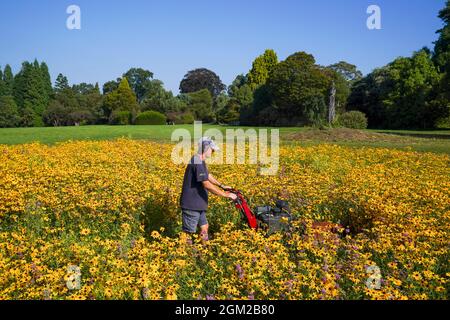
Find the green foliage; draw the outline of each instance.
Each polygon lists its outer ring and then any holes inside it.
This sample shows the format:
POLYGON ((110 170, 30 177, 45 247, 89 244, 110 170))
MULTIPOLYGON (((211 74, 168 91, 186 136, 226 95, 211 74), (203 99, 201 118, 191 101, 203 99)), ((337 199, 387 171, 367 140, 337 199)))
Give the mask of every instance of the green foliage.
POLYGON ((132 115, 130 111, 126 111, 116 110, 112 112, 109 118, 109 124, 114 125, 127 125, 131 124, 132 119, 132 115))
POLYGON ((20 121, 20 126, 25 127, 33 127, 35 122, 35 119, 37 116, 34 111, 29 102, 25 102, 25 104, 23 108, 19 110, 19 114, 21 118, 20 121))
POLYGON ((0 65, 0 96, 4 96, 5 94, 5 84, 3 78, 3 73, 0 65))
POLYGON ((395 129, 420 128, 433 128, 441 118, 448 116, 449 109, 448 104, 439 97, 438 89, 442 77, 433 63, 429 51, 423 50, 417 52, 410 58, 399 58, 385 67, 378 69, 356 83, 349 98, 349 109, 363 111, 368 117, 370 127, 378 127, 395 129))
POLYGON ((167 115, 167 119, 169 123, 178 124, 193 124, 195 119, 192 113, 188 111, 184 111, 186 112, 169 112, 167 115))
POLYGON ((7 64, 3 72, 0 83, 1 83, 2 88, 0 88, 0 96, 11 96, 13 95, 14 77, 11 68, 9 64, 7 64))
POLYGON ((183 100, 178 97, 174 97, 171 91, 166 91, 163 86, 163 83, 159 80, 153 80, 148 83, 147 88, 146 96, 141 104, 141 110, 144 111, 153 110, 165 114, 172 112, 177 112, 186 108, 186 104, 183 100))
POLYGON ((166 120, 167 120, 165 115, 160 113, 156 111, 148 111, 138 114, 138 115, 136 119, 136 124, 139 125, 161 125, 166 124, 166 120))
POLYGON ((351 83, 360 80, 363 76, 362 72, 358 70, 356 66, 347 62, 343 61, 340 61, 340 62, 329 66, 328 68, 336 72, 342 76, 345 80, 351 83))
POLYGON ((15 127, 19 125, 20 118, 18 113, 18 109, 13 97, 11 96, 0 96, 0 126, 1 128, 10 127, 15 127))
POLYGON ((230 99, 228 102, 218 113, 217 119, 219 123, 233 124, 237 124, 239 123, 240 115, 240 105, 236 99, 230 99))
POLYGON ((273 49, 267 49, 263 54, 255 59, 252 65, 252 68, 247 76, 247 83, 253 91, 260 86, 265 84, 269 77, 271 73, 274 69, 278 63, 278 59, 277 55, 273 49))
POLYGON ((342 71, 336 70, 336 67, 328 67, 323 70, 331 80, 334 85, 336 90, 335 101, 335 109, 337 114, 345 112, 346 107, 348 98, 351 92, 351 86, 353 82, 352 80, 346 80, 349 78, 342 71))
MULTIPOLYGON (((131 113, 132 117, 130 122, 133 122, 139 110, 139 106, 136 100, 136 96, 131 89, 126 78, 123 78, 120 83, 117 89, 108 94, 104 99, 104 108, 106 116, 110 116, 114 111, 127 111, 131 113)), ((110 118, 110 124, 112 119, 116 118, 110 118)))
POLYGON ((439 13, 439 18, 442 19, 445 25, 442 29, 438 30, 439 38, 435 43, 434 54, 433 58, 436 65, 438 66, 439 70, 443 75, 440 89, 440 93, 443 95, 442 99, 445 99, 447 105, 450 109, 450 0, 447 0, 446 5, 439 13))
POLYGON ((301 123, 308 123, 311 119, 310 112, 315 109, 321 110, 325 104, 331 84, 331 79, 320 67, 315 64, 314 57, 304 52, 299 52, 292 55, 276 66, 267 82, 268 90, 278 111, 279 116, 292 121, 296 124, 301 123))
POLYGON ((88 124, 92 122, 94 118, 93 114, 88 110, 85 110, 79 109, 72 112, 68 115, 70 123, 76 125, 76 126, 80 125, 84 125, 88 124))
POLYGON ((43 115, 43 119, 45 124, 51 126, 61 126, 66 124, 68 117, 69 112, 68 111, 59 100, 52 100, 49 106, 43 115))
POLYGON ((61 92, 65 90, 69 89, 69 83, 67 77, 60 73, 57 77, 55 83, 55 92, 61 92))
POLYGON ((342 114, 338 116, 337 121, 338 125, 342 126, 346 128, 355 129, 366 129, 368 124, 367 116, 363 113, 358 111, 351 111, 342 114))
POLYGON ((148 87, 150 82, 153 77, 153 73, 151 71, 140 68, 132 68, 126 72, 123 77, 127 78, 129 84, 136 96, 138 103, 142 102, 147 93, 148 87))
POLYGON ((180 84, 180 93, 192 93, 207 89, 210 93, 213 98, 217 97, 226 87, 222 82, 217 74, 210 70, 203 68, 192 70, 185 75, 180 84))
POLYGON ((109 81, 105 83, 104 82, 103 89, 103 95, 105 95, 105 96, 110 93, 117 89, 121 80, 119 77, 116 81, 109 81))
POLYGON ((43 87, 46 92, 47 98, 48 96, 48 102, 50 99, 53 95, 53 90, 52 86, 51 79, 48 68, 47 64, 45 62, 41 62, 40 67, 41 75, 42 77, 43 87))
MULTIPOLYGON (((34 126, 40 126, 44 124, 41 117, 44 111, 47 107, 51 98, 49 90, 48 82, 50 78, 48 71, 45 65, 40 66, 36 59, 33 63, 23 62, 21 71, 14 77, 13 92, 14 97, 19 109, 30 108, 32 109, 35 116, 32 122, 34 126)), ((29 115, 29 109, 25 113, 29 115)))
POLYGON ((212 121, 214 117, 212 109, 213 103, 213 99, 210 93, 207 89, 204 89, 199 91, 188 94, 188 108, 193 114, 195 119, 207 122, 212 121))

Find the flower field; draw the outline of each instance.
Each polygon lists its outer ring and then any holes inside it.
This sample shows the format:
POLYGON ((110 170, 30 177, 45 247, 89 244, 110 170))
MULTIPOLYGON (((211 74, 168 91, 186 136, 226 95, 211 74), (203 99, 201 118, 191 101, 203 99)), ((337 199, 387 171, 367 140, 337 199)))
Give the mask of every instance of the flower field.
POLYGON ((174 165, 170 159, 173 145, 125 139, 111 141, 87 142, 70 141, 50 146, 37 143, 12 146, 0 145, 0 299, 449 299, 450 156, 375 148, 351 148, 325 144, 311 147, 284 145, 280 147, 280 170, 276 176, 261 176, 256 165, 209 165, 210 171, 222 181, 241 189, 253 206, 270 204, 279 198, 288 200, 296 220, 292 232, 269 236, 246 229, 232 203, 224 199, 210 197, 209 219, 213 238, 206 244, 196 241, 190 245, 180 232, 181 214, 177 204, 185 165, 174 165), (336 224, 337 229, 312 227, 316 220, 336 224), (79 275, 71 273, 69 266, 79 267, 79 275), (76 278, 80 280, 78 288, 71 287, 76 278))

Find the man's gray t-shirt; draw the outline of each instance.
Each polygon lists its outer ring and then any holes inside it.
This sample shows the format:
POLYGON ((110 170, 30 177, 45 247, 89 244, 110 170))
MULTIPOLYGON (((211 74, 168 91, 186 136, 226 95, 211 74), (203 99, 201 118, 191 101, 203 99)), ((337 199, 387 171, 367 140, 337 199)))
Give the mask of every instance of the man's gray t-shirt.
POLYGON ((200 211, 206 211, 208 206, 208 193, 201 182, 207 181, 209 174, 205 162, 200 159, 198 155, 196 155, 191 158, 190 162, 187 166, 184 177, 181 196, 180 199, 180 205, 182 209, 200 211))

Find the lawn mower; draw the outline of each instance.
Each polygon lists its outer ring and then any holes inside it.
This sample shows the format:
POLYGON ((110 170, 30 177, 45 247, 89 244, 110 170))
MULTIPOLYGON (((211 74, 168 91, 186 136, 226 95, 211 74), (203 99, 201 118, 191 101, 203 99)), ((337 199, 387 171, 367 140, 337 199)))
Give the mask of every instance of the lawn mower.
POLYGON ((227 189, 226 191, 236 194, 237 198, 234 202, 236 208, 241 212, 244 219, 249 227, 254 230, 262 230, 266 231, 268 235, 281 231, 288 231, 291 226, 292 216, 290 212, 288 201, 278 200, 276 202, 275 207, 267 206, 257 206, 254 211, 251 210, 242 192, 236 189, 227 189))

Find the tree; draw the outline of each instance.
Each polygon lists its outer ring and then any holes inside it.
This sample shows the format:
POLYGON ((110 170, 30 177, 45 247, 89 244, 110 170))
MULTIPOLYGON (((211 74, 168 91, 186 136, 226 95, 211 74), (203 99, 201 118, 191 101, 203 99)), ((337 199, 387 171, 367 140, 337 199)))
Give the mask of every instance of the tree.
POLYGON ((374 127, 394 129, 406 129, 429 128, 435 127, 439 119, 447 117, 449 112, 448 105, 439 98, 439 84, 442 78, 433 62, 429 50, 422 50, 415 53, 410 58, 400 57, 385 67, 376 70, 361 80, 356 82, 349 100, 349 106, 351 110, 357 110, 366 113, 369 121, 369 126, 374 127))
POLYGON ((80 83, 72 86, 72 91, 74 92, 76 99, 78 103, 78 107, 72 113, 70 119, 75 122, 80 123, 85 122, 102 124, 103 123, 107 123, 107 119, 104 113, 103 106, 103 97, 100 92, 99 87, 97 82, 95 85, 86 83, 80 83))
POLYGON ((60 73, 57 77, 55 83, 55 92, 58 93, 70 88, 69 83, 67 77, 60 73))
POLYGON ((449 70, 450 60, 450 0, 447 0, 446 5, 439 13, 439 17, 445 24, 443 28, 437 31, 439 35, 439 39, 435 43, 434 54, 433 58, 436 63, 440 69, 440 70, 444 72, 449 70))
POLYGON ((0 97, 5 95, 5 85, 3 79, 3 73, 1 69, 1 65, 0 67, 0 97))
POLYGON ((113 112, 118 111, 127 111, 131 112, 132 118, 133 123, 135 119, 139 110, 139 106, 137 102, 136 97, 129 84, 126 77, 123 77, 117 89, 108 94, 104 99, 104 104, 105 116, 110 117, 113 112))
POLYGON ((46 125, 55 126, 59 126, 66 125, 67 123, 69 113, 67 108, 64 107, 62 103, 57 100, 52 100, 49 106, 43 115, 43 118, 46 125))
POLYGON ((127 78, 130 86, 134 92, 136 96, 138 103, 141 103, 146 95, 148 88, 150 82, 153 77, 153 73, 151 71, 140 68, 132 68, 126 72, 123 76, 127 78))
POLYGON ((112 92, 117 89, 121 80, 121 78, 119 78, 115 81, 110 81, 106 82, 103 86, 103 95, 106 95, 112 92))
POLYGON ((351 83, 352 83, 361 79, 363 75, 361 71, 359 71, 355 65, 349 63, 344 61, 341 61, 338 63, 326 67, 336 72, 342 76, 345 80, 351 83))
POLYGON ((188 72, 184 77, 180 84, 180 93, 190 93, 197 92, 203 89, 207 89, 214 98, 218 96, 222 91, 226 89, 226 86, 223 84, 218 75, 217 75, 212 71, 204 68, 200 68, 188 72))
POLYGON ((179 99, 173 96, 172 91, 166 91, 163 86, 163 82, 155 79, 148 82, 147 87, 146 95, 144 99, 141 104, 141 111, 147 111, 151 110, 166 114, 169 112, 175 112, 179 110, 181 106, 179 99))
POLYGON ((11 96, 1 96, 0 99, 0 127, 4 128, 7 127, 15 127, 19 124, 20 118, 18 113, 18 109, 13 97, 11 96))
POLYGON ((267 49, 263 54, 255 59, 252 65, 252 68, 247 76, 247 83, 252 90, 256 90, 260 86, 265 84, 271 73, 274 69, 278 63, 278 59, 277 55, 273 49, 267 49))
POLYGON ((213 113, 212 109, 213 101, 212 97, 210 93, 207 89, 202 89, 202 90, 188 94, 189 100, 188 106, 189 110, 193 113, 195 119, 208 122, 213 120, 213 113))
POLYGON ((248 85, 248 81, 247 76, 244 76, 243 74, 239 74, 228 88, 228 95, 230 96, 234 96, 237 90, 238 91, 242 86, 247 85, 248 85))
POLYGON ((311 121, 311 110, 320 110, 322 114, 328 96, 328 92, 331 86, 332 81, 322 69, 315 64, 315 60, 313 56, 304 52, 299 52, 290 56, 284 61, 278 64, 274 69, 267 82, 268 91, 279 114, 279 116, 293 123, 307 123, 311 121))
POLYGON ((13 95, 14 77, 11 68, 9 64, 7 64, 3 72, 3 80, 4 88, 3 95, 8 96, 9 96, 13 95))
POLYGON ((450 0, 447 0, 446 5, 439 13, 439 18, 441 18, 445 24, 443 28, 437 31, 439 35, 439 39, 435 42, 434 54, 433 59, 439 69, 444 75, 442 79, 441 86, 441 90, 440 90, 444 97, 441 97, 441 100, 445 98, 447 105, 450 105, 450 0))
POLYGON ((14 77, 11 70, 11 67, 7 64, 3 73, 0 67, 0 96, 11 96, 13 93, 14 77))
MULTIPOLYGON (((33 63, 23 62, 21 71, 15 76, 13 90, 14 97, 19 109, 19 111, 26 108, 31 108, 35 117, 33 123, 34 126, 43 126, 42 114, 49 104, 50 98, 48 89, 46 85, 46 76, 44 75, 38 62, 36 59, 33 63)), ((28 117, 31 114, 28 109, 26 113, 28 117)))
MULTIPOLYGON (((335 109, 336 113, 340 114, 345 112, 346 104, 347 106, 347 101, 351 91, 351 87, 356 80, 349 80, 348 74, 347 76, 342 72, 335 68, 327 67, 323 68, 323 72, 331 79, 332 87, 334 86, 335 90, 336 90, 335 95, 335 109)), ((332 89, 330 86, 330 90, 332 89)))
POLYGON ((240 114, 240 106, 236 99, 230 99, 224 107, 218 111, 217 119, 219 123, 233 124, 237 124, 239 122, 240 114))
POLYGON ((20 126, 25 127, 30 127, 34 126, 36 117, 36 115, 29 101, 25 101, 24 105, 22 109, 19 109, 20 121, 20 126))
POLYGON ((46 93, 48 101, 50 100, 50 99, 53 95, 53 91, 51 79, 48 68, 47 64, 45 62, 41 62, 40 66, 41 78, 42 76, 43 87, 46 93))

